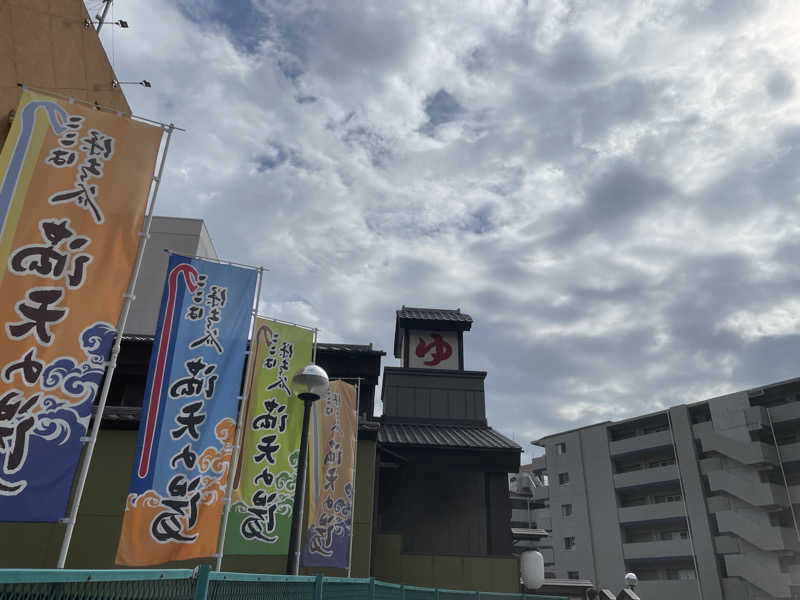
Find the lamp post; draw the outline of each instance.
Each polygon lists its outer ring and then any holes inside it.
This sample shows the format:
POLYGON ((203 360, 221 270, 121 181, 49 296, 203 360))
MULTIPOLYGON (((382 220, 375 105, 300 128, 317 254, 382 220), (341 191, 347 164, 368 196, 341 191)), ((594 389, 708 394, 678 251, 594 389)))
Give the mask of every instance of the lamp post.
POLYGON ((632 592, 634 590, 638 582, 637 576, 634 573, 630 572, 625 575, 624 579, 625 583, 632 592))
POLYGON ((293 377, 292 384, 296 394, 304 403, 304 411, 295 490, 291 530, 290 534, 286 573, 290 575, 299 575, 300 547, 300 541, 304 511, 305 488, 307 465, 307 454, 310 414, 313 403, 321 398, 328 389, 329 382, 327 374, 324 369, 314 364, 310 364, 305 367, 293 377))

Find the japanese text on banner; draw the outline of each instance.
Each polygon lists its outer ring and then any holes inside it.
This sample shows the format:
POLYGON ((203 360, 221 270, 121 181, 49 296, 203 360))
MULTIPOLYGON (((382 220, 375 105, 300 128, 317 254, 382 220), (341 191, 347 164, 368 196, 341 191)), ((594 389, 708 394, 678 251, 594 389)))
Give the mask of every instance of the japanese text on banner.
POLYGON ((332 381, 327 397, 315 404, 310 434, 311 444, 309 468, 309 479, 308 528, 302 549, 301 565, 311 567, 328 567, 347 568, 353 528, 353 513, 355 489, 355 458, 357 435, 357 395, 355 387, 343 381, 332 381))
POLYGON ((250 383, 246 398, 247 406, 241 458, 235 481, 225 543, 225 554, 286 554, 291 524, 303 409, 302 401, 293 396, 289 384, 292 375, 311 361, 313 332, 308 329, 258 318, 256 323, 249 368, 250 383))
POLYGON ((156 338, 151 358, 136 455, 117 556, 117 564, 140 566, 213 555, 216 550, 235 432, 235 422, 257 271, 174 255, 170 259, 156 338))
POLYGON ((0 308, 5 340, 0 346, 0 516, 5 521, 57 521, 64 515, 77 462, 116 333, 116 327, 134 264, 146 205, 162 133, 160 129, 119 115, 25 91, 0 158, 0 224, 0 281, 3 291, 0 308))

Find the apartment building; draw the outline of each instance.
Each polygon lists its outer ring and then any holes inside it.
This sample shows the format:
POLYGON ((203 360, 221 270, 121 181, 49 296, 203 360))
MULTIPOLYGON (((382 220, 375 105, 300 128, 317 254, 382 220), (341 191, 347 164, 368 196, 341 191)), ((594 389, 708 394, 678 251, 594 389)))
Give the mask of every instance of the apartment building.
POLYGON ((544 555, 546 578, 591 579, 597 588, 619 589, 624 574, 632 570, 639 578, 638 594, 649 600, 685 599, 714 600, 800 599, 800 405, 800 379, 793 379, 621 421, 607 422, 547 436, 533 443, 546 451, 517 475, 512 522, 526 520, 529 527, 545 529, 551 534, 534 544, 544 555), (518 498, 523 495, 530 497, 530 505, 518 498))

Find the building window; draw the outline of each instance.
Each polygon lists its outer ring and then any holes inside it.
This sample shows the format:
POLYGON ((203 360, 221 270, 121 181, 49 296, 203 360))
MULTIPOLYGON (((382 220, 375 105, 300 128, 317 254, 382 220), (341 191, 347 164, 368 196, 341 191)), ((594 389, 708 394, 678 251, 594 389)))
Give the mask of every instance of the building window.
POLYGON ((562 504, 561 507, 561 513, 563 517, 568 517, 572 515, 572 504, 562 504))
POLYGON ((553 572, 547 571, 546 573, 545 571, 544 578, 547 579, 555 579, 555 573, 553 572))
POLYGON ((564 442, 560 442, 556 444, 556 449, 557 455, 562 455, 566 454, 566 443, 564 442))
POLYGON ((654 503, 659 504, 657 503, 677 502, 681 501, 681 497, 680 493, 676 494, 654 495, 654 503))
POLYGON ((696 578, 695 573, 693 569, 681 568, 668 568, 666 571, 666 576, 668 580, 693 580, 696 578))
POLYGON ((575 537, 573 536, 569 536, 564 538, 564 546, 565 550, 570 550, 574 548, 575 544, 575 537))
POLYGON ((567 575, 569 580, 577 580, 580 578, 579 575, 579 571, 568 571, 567 575))
POLYGON ((662 531, 659 535, 659 539, 663 541, 677 539, 688 539, 688 531, 662 531))
POLYGON ((558 474, 559 485, 565 485, 569 483, 569 473, 565 472, 558 474))
POLYGON ((643 433, 644 435, 666 431, 668 428, 666 424, 658 424, 660 425, 655 425, 643 428, 643 433))

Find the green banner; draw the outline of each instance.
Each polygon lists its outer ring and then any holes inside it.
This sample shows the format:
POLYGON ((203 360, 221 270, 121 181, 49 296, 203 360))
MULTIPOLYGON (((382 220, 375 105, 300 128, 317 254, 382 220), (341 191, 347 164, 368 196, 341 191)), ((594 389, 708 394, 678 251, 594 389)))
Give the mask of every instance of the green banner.
POLYGON ((224 550, 224 554, 257 555, 286 555, 288 551, 304 405, 290 389, 292 375, 312 361, 313 331, 297 326, 256 318, 248 371, 248 388, 245 395, 246 411, 238 467, 235 477, 224 550))

